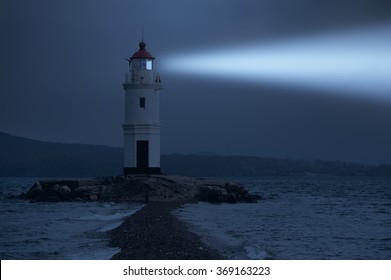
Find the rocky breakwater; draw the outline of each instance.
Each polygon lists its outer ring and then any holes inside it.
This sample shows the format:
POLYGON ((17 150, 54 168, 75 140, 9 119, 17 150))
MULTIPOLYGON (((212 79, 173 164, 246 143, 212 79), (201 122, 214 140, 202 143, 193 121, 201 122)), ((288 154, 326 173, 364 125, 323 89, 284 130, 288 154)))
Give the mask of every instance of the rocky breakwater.
POLYGON ((222 180, 217 180, 193 178, 178 176, 154 175, 128 175, 126 176, 116 176, 91 179, 69 180, 48 180, 36 182, 27 192, 20 195, 20 198, 27 199, 33 202, 87 201, 135 202, 186 202, 207 201, 215 203, 257 202, 262 197, 255 194, 251 194, 243 185, 222 180))
POLYGON ((169 202, 186 202, 207 201, 215 203, 228 202, 228 203, 245 202, 255 202, 262 198, 258 195, 250 194, 246 188, 239 184, 220 180, 202 179, 176 176, 154 175, 130 175, 126 176, 116 176, 91 179, 69 180, 48 180, 36 182, 27 192, 20 195, 21 198, 36 202, 84 201, 138 202, 158 201, 169 202))

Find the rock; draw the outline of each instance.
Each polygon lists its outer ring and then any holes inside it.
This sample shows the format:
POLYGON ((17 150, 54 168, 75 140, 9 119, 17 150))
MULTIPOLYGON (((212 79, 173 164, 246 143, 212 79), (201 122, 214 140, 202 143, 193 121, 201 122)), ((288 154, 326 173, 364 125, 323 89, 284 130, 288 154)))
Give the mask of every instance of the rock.
POLYGON ((226 183, 224 186, 224 187, 227 191, 227 192, 235 194, 238 197, 243 197, 249 194, 246 188, 242 185, 231 183, 226 183))
POLYGON ((56 192, 60 194, 69 194, 71 193, 71 189, 67 186, 61 186, 57 184, 52 187, 52 191, 56 192))
POLYGON ((224 202, 231 203, 231 204, 239 202, 237 201, 237 197, 234 193, 230 193, 229 195, 228 193, 224 199, 224 202))
POLYGON ((61 201, 69 201, 71 198, 71 189, 67 186, 61 186, 57 184, 51 188, 51 190, 57 198, 61 201))
POLYGON ((196 197, 197 200, 210 202, 213 203, 226 203, 249 202, 257 202, 260 198, 260 196, 250 195, 245 187, 241 185, 230 183, 225 184, 212 186, 202 186, 198 188, 198 193, 196 197))
POLYGON ((204 190, 206 193, 206 197, 208 202, 215 203, 221 203, 222 201, 222 196, 223 198, 222 192, 221 190, 214 188, 205 188, 204 190))
POLYGON ((100 192, 100 187, 95 185, 91 185, 93 186, 83 186, 79 187, 74 190, 75 196, 82 198, 82 199, 91 200, 91 197, 95 197, 97 198, 92 200, 97 200, 98 196, 98 195, 101 191, 100 192))
POLYGON ((37 182, 33 184, 33 185, 27 193, 26 196, 28 198, 39 196, 41 196, 43 193, 43 189, 41 184, 39 183, 41 182, 37 182))
POLYGON ((226 181, 194 178, 175 176, 153 175, 127 175, 125 176, 116 176, 82 180, 57 180, 41 181, 34 184, 30 189, 26 195, 20 197, 29 199, 35 201, 101 201, 124 202, 183 202, 206 201, 213 203, 255 202, 260 199, 260 196, 250 195, 244 186, 236 183, 227 183, 226 181))

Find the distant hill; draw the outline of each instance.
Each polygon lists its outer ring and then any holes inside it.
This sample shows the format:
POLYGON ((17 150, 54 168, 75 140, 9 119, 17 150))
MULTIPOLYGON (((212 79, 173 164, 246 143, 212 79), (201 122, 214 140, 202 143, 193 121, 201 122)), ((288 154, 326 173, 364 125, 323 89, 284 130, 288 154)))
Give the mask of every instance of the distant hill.
MULTIPOLYGON (((122 148, 93 145, 75 144, 63 144, 39 141, 15 136, 0 132, 0 176, 31 177, 94 177, 116 175, 122 174, 123 161, 122 148)), ((360 164, 337 161, 321 161, 291 160, 241 156, 223 156, 206 152, 187 155, 174 154, 170 155, 162 155, 161 160, 162 171, 166 174, 191 176, 234 177, 259 176, 303 176, 316 175, 349 176, 391 176, 391 164, 374 166, 368 166, 360 164)))
POLYGON ((303 160, 293 160, 253 157, 247 156, 228 156, 206 155, 175 155, 162 156, 162 170, 168 174, 174 174, 191 176, 244 177, 269 176, 310 176, 314 175, 333 176, 391 176, 391 165, 366 166, 361 164, 338 161, 327 161, 317 160, 313 161, 303 160))
POLYGON ((0 176, 14 176, 18 177, 39 176, 56 176, 60 177, 65 176, 85 177, 96 176, 116 175, 122 173, 122 148, 117 148, 94 145, 72 144, 64 144, 38 141, 14 136, 0 132, 0 176))

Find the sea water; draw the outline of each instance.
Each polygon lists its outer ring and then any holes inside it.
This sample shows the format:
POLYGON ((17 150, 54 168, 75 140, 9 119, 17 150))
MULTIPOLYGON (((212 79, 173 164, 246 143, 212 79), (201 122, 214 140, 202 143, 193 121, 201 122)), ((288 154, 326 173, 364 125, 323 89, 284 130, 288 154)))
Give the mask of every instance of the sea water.
POLYGON ((234 204, 212 204, 206 203, 190 204, 185 207, 175 211, 175 215, 190 225, 190 229, 201 236, 210 245, 216 247, 229 258, 270 259, 391 259, 391 178, 364 178, 356 177, 350 178, 310 177, 304 178, 293 177, 289 178, 256 178, 252 179, 236 178, 237 181, 246 185, 250 191, 262 195, 264 199, 255 204, 238 203, 234 204))
POLYGON ((124 218, 131 215, 141 208, 142 204, 124 203, 119 204, 113 203, 87 202, 31 203, 25 200, 17 199, 17 195, 28 190, 34 182, 38 181, 42 178, 0 178, 0 259, 74 259, 78 260, 85 259, 109 259, 120 249, 107 246, 109 241, 106 232, 120 225, 124 218))
MULTIPOLYGON (((250 191, 262 195, 264 199, 257 203, 219 204, 200 203, 187 205, 175 211, 175 215, 187 223, 192 231, 202 236, 206 243, 217 248, 229 258, 246 259, 391 259, 391 178, 368 178, 293 177, 289 178, 231 178, 226 180, 239 182, 247 186, 250 191)), ((93 202, 31 203, 14 197, 28 190, 33 183, 41 178, 0 178, 0 259, 108 259, 119 250, 108 246, 106 232, 120 224, 124 218, 141 209, 142 204, 122 204, 93 202)))

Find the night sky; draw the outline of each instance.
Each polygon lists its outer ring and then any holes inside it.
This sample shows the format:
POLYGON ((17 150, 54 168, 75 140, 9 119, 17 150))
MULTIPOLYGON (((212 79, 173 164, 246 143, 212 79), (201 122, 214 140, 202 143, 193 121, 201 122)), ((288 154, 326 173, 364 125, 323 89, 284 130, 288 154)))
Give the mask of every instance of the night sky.
MULTIPOLYGON (((377 27, 391 29, 391 2, 376 0, 239 0, 200 0, 194 1, 172 0, 127 1, 77 0, 58 1, 48 0, 0 0, 1 37, 0 54, 0 131, 24 137, 53 142, 97 144, 121 147, 123 142, 122 128, 124 109, 124 92, 122 84, 128 65, 126 59, 137 51, 143 29, 147 50, 156 57, 155 67, 161 76, 164 89, 161 96, 162 153, 194 153, 204 151, 225 155, 251 155, 276 158, 342 160, 374 164, 391 162, 391 98, 358 98, 353 90, 350 94, 343 94, 347 90, 299 86, 282 83, 253 83, 243 79, 225 79, 220 77, 185 74, 170 70, 163 64, 177 55, 215 51, 251 43, 263 44, 282 42, 352 30, 358 32, 377 27)), ((390 85, 389 76, 385 75, 384 84, 390 85)))

